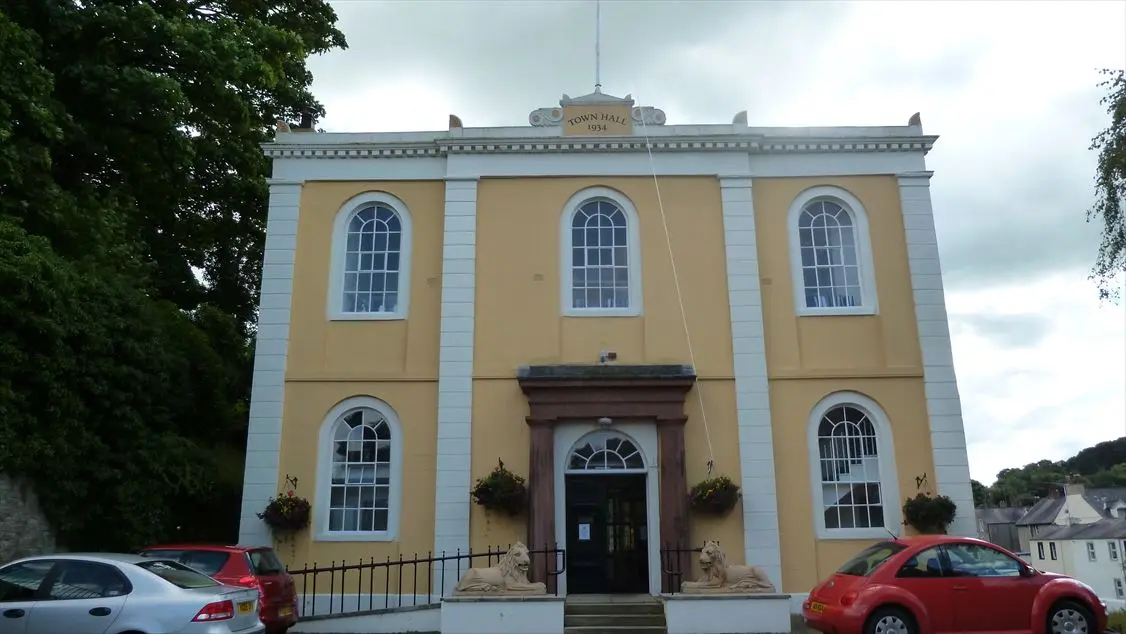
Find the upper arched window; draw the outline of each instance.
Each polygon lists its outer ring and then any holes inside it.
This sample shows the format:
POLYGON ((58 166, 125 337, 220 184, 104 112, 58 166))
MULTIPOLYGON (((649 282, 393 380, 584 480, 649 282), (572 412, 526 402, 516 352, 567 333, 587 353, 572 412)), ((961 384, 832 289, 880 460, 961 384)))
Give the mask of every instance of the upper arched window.
POLYGON ((395 536, 400 500, 401 440, 397 416, 386 403, 370 397, 355 397, 340 403, 329 413, 321 436, 315 525, 318 539, 324 541, 391 541, 395 536))
POLYGON ((791 256, 798 314, 871 314, 876 312, 876 295, 866 214, 859 200, 843 189, 824 186, 805 190, 792 203, 790 213, 791 256))
POLYGON ((898 530, 898 494, 894 456, 889 427, 882 411, 874 401, 857 393, 839 392, 826 397, 814 409, 811 416, 810 447, 816 527, 821 538, 863 538, 885 536, 898 530))
POLYGON ((330 319, 401 319, 406 317, 410 285, 409 274, 411 226, 409 214, 404 204, 393 196, 380 192, 369 192, 353 198, 338 213, 334 228, 332 265, 328 312, 330 319))
POLYGON ((637 213, 629 199, 610 188, 595 187, 578 192, 566 205, 561 228, 562 239, 562 302, 564 314, 578 316, 638 315, 641 311, 640 262, 637 213))
POLYGON ((628 436, 610 431, 599 431, 585 436, 577 442, 570 452, 566 469, 570 471, 615 470, 645 470, 645 459, 637 445, 628 436))

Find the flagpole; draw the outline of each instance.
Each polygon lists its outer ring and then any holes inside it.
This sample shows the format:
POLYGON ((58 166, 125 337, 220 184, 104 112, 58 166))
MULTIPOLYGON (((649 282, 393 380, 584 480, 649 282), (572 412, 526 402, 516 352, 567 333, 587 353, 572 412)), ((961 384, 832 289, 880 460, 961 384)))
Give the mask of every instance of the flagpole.
POLYGON ((600 74, 600 24, 601 20, 600 15, 600 0, 596 0, 596 10, 595 57, 595 80, 596 78, 595 88, 596 92, 599 92, 601 87, 600 74))

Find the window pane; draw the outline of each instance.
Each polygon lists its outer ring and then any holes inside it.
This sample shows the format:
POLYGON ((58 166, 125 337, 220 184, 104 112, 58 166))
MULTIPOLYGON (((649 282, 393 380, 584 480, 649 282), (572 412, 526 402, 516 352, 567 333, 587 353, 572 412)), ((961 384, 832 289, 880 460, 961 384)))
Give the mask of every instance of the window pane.
POLYGON ((205 551, 197 550, 195 551, 186 551, 180 562, 192 568, 210 576, 217 574, 229 560, 230 554, 226 552, 218 551, 205 551))
POLYGON ((802 265, 806 267, 814 266, 815 262, 815 258, 814 249, 811 247, 801 247, 801 253, 802 265))
POLYGON ((0 602, 33 601, 35 594, 55 563, 48 561, 35 561, 10 565, 0 569, 0 602))
POLYGON ((884 563, 896 554, 906 548, 905 544, 895 541, 885 541, 873 545, 860 552, 847 562, 838 570, 837 574, 856 576, 869 576, 884 563))
POLYGON ((572 307, 577 308, 587 308, 586 299, 586 294, 584 290, 578 289, 572 291, 572 307))
POLYGON ((285 566, 271 549, 252 550, 248 553, 252 568, 257 575, 270 575, 279 574, 285 571, 285 566))
POLYGON ((164 560, 153 560, 134 564, 181 588, 185 589, 211 587, 219 585, 216 581, 211 578, 178 563, 164 560))
POLYGON ((616 288, 614 291, 614 303, 613 307, 620 308, 629 308, 629 294, 628 289, 620 288, 616 288))
POLYGON ((48 590, 48 598, 57 600, 92 599, 125 595, 128 589, 126 580, 111 567, 92 563, 69 561, 62 564, 62 572, 48 590))

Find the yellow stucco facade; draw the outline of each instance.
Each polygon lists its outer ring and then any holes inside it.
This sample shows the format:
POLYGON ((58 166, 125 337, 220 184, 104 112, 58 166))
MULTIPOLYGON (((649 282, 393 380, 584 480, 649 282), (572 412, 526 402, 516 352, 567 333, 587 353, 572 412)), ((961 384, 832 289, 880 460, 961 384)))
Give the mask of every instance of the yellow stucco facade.
MULTIPOLYGON (((242 532, 244 541, 269 538, 253 514, 296 477, 296 491, 314 504, 311 526, 277 548, 290 564, 404 556, 469 548, 479 550, 548 535, 569 552, 583 547, 568 498, 572 449, 592 438, 626 439, 643 455, 644 517, 634 529, 650 574, 642 591, 662 592, 660 544, 675 530, 662 489, 679 476, 687 488, 708 476, 708 460, 742 487, 742 501, 726 516, 687 515, 689 544, 718 538, 732 562, 761 564, 786 592, 803 593, 872 540, 903 531, 898 509, 923 476, 970 511, 968 471, 953 373, 923 155, 933 142, 916 123, 901 127, 822 129, 799 150, 792 140, 813 133, 744 125, 664 127, 652 162, 643 143, 610 136, 585 149, 552 140, 550 116, 529 127, 481 129, 390 136, 286 133, 266 150, 275 159, 242 532), (659 425, 619 403, 601 422, 585 414, 535 421, 520 368, 581 368, 613 365, 625 378, 634 368, 683 367, 692 382, 681 407, 683 477, 664 468, 680 459, 659 425), (499 462, 532 481, 533 510, 513 519, 471 503, 468 489, 499 462), (537 471, 535 425, 548 425, 546 451, 554 451, 553 471, 537 471), (825 435, 828 418, 847 432, 825 435)), ((955 522, 952 532, 973 530, 971 513, 955 522)), ((570 563, 566 592, 583 591, 570 563)), ((583 391, 598 380, 571 381, 583 391)))

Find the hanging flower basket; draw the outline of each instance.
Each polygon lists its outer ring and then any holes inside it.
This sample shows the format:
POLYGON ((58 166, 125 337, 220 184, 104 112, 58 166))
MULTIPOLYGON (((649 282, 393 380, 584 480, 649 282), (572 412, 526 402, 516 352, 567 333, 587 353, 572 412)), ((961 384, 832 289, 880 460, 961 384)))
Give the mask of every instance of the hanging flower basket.
POLYGON ((740 489, 727 475, 717 477, 705 479, 694 486, 689 493, 689 499, 690 505, 693 510, 703 514, 720 516, 724 515, 732 510, 740 498, 740 489))
POLYGON ((262 512, 257 514, 273 531, 286 533, 290 533, 302 530, 309 525, 311 517, 311 504, 305 499, 296 495, 295 491, 291 490, 271 498, 262 512))
POLYGON ((498 459, 498 465, 488 476, 478 479, 475 485, 471 491, 471 495, 475 503, 491 511, 502 512, 511 516, 516 516, 520 514, 528 507, 528 492, 525 479, 508 470, 504 465, 502 461, 498 459))
POLYGON ((929 493, 921 492, 915 496, 906 499, 902 508, 904 519, 904 525, 909 525, 915 528, 918 532, 926 534, 943 534, 956 515, 956 505, 948 496, 942 495, 933 496, 929 493))

